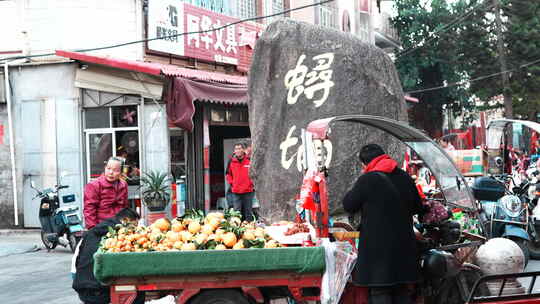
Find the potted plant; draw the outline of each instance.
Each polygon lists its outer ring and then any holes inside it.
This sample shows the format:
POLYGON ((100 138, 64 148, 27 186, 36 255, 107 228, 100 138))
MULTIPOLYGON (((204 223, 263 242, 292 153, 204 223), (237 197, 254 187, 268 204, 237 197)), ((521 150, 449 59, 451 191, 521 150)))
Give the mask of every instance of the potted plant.
MULTIPOLYGON (((142 200, 150 212, 155 214, 152 218, 159 218, 165 216, 165 209, 169 203, 171 198, 170 187, 171 178, 166 173, 155 171, 141 174, 140 181, 142 200)), ((149 223, 154 221, 149 218, 149 223)))

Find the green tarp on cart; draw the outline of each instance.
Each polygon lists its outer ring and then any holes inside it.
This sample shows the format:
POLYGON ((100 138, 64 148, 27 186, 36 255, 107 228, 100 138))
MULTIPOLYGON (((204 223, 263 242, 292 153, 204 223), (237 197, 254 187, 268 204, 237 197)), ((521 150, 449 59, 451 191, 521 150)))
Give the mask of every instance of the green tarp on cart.
POLYGON ((289 247, 284 248, 247 249, 239 250, 208 250, 186 251, 151 252, 102 253, 98 251, 94 256, 94 274, 99 281, 106 283, 115 278, 149 276, 165 276, 195 274, 227 273, 235 272, 270 271, 290 271, 296 273, 323 273, 325 269, 325 255, 323 247, 289 247))

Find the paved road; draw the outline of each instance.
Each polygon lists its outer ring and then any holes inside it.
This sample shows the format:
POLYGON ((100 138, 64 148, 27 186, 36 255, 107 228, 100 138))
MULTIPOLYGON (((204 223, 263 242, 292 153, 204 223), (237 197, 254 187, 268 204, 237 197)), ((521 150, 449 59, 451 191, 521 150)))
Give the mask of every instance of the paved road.
MULTIPOLYGON (((72 254, 68 248, 60 247, 51 252, 47 252, 42 246, 39 234, 25 234, 23 235, 0 235, 0 291, 1 299, 0 303, 13 304, 42 303, 53 304, 80 303, 77 295, 71 287, 70 267, 72 254)), ((526 271, 540 271, 540 261, 531 260, 526 271)), ((534 288, 540 290, 540 281, 534 288)))
POLYGON ((10 304, 43 303, 59 304, 74 303, 81 303, 71 286, 72 281, 70 271, 72 252, 67 248, 60 247, 49 253, 41 243, 39 234, 25 234, 23 235, 0 236, 0 295, 2 295, 2 303, 10 304), (41 249, 36 252, 34 248, 41 249))

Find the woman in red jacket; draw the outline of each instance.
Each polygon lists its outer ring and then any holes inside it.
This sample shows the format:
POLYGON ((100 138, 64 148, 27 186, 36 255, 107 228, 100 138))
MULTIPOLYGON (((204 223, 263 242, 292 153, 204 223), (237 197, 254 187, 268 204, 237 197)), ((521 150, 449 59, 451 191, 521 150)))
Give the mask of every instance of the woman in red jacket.
POLYGON ((84 192, 84 210, 83 208, 84 220, 86 229, 91 229, 106 218, 112 217, 122 209, 128 207, 128 198, 127 200, 128 189, 127 184, 124 180, 120 179, 122 172, 123 158, 111 157, 106 164, 104 172, 100 177, 86 185, 84 192))

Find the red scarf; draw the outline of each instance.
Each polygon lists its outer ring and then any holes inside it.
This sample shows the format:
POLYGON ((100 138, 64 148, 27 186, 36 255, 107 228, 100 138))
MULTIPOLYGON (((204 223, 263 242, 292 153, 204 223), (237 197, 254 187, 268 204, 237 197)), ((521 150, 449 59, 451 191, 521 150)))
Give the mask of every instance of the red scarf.
POLYGON ((365 173, 371 172, 374 171, 378 171, 386 173, 389 173, 393 171, 397 166, 397 162, 388 155, 386 153, 375 158, 365 167, 364 172, 365 173))

